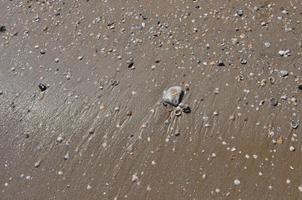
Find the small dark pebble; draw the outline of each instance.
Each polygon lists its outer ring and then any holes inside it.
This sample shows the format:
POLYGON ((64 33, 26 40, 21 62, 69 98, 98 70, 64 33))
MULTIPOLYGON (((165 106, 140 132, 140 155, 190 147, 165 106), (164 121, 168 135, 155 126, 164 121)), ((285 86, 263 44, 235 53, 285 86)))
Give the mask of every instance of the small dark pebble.
POLYGON ((176 131, 174 135, 176 136, 179 136, 180 134, 180 132, 178 131, 177 132, 176 131))
POLYGON ((5 32, 6 31, 6 27, 2 25, 1 27, 0 25, 0 32, 5 32))
POLYGON ((191 113, 191 108, 188 106, 187 106, 183 108, 183 112, 186 113, 191 113))
POLYGON ((271 97, 270 102, 272 106, 277 106, 278 104, 278 100, 276 98, 272 98, 271 97))
POLYGON ((224 60, 218 60, 217 65, 220 66, 225 66, 224 62, 222 61, 224 60))
POLYGON ((106 25, 109 26, 115 25, 114 24, 114 22, 110 22, 106 25))
POLYGON ((128 68, 132 68, 134 66, 134 62, 130 62, 128 65, 128 68))
POLYGON ((127 116, 132 116, 132 111, 128 111, 127 114, 127 116))
POLYGON ((298 87, 299 90, 302 90, 302 85, 301 83, 298 87))
POLYGON ((47 88, 47 86, 42 83, 41 82, 38 86, 39 88, 42 92, 46 90, 47 88))

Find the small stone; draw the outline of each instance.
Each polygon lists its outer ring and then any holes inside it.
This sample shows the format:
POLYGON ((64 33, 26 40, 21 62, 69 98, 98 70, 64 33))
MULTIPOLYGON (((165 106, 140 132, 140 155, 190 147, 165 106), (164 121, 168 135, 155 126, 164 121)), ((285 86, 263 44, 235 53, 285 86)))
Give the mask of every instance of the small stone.
POLYGON ((173 86, 168 89, 163 91, 163 95, 162 98, 165 104, 166 103, 176 107, 180 104, 184 95, 184 92, 180 86, 173 86))
POLYGON ((64 156, 64 160, 68 160, 70 158, 69 153, 66 153, 64 156))
POLYGON ((88 132, 90 135, 94 134, 95 131, 94 128, 90 128, 88 131, 88 132))
POLYGON ((6 31, 6 27, 2 25, 1 27, 0 25, 0 32, 2 33, 6 31))
POLYGON ((64 138, 60 136, 59 137, 58 136, 56 140, 58 143, 62 143, 64 139, 62 139, 64 138))
POLYGON ((270 102, 272 106, 277 106, 278 104, 278 100, 276 98, 272 98, 271 97, 270 102))
POLYGON ((301 193, 302 191, 302 185, 300 185, 299 187, 298 185, 298 189, 301 193))
POLYGON ((189 114, 187 113, 191 113, 191 108, 187 105, 183 108, 183 112, 189 114))
POLYGON ((41 49, 40 52, 41 55, 43 55, 47 52, 46 51, 45 49, 41 49))
POLYGON ((38 168, 40 165, 41 161, 37 161, 34 165, 35 168, 38 168))
POLYGON ((293 96, 290 100, 294 103, 298 102, 296 101, 298 100, 294 97, 293 96))
POLYGON ((130 117, 130 115, 131 117, 133 113, 131 112, 133 111, 128 111, 126 115, 130 117))
POLYGON ((1 89, 0 91, 0 95, 3 95, 3 91, 1 89))
POLYGON ((43 92, 46 90, 47 90, 47 86, 42 83, 41 82, 38 86, 42 93, 43 92))
POLYGON ((179 130, 178 132, 177 130, 174 135, 175 136, 179 136, 180 134, 179 130))
POLYGON ((301 83, 298 87, 299 90, 302 90, 302 85, 301 83))
POLYGON ((58 171, 58 175, 61 175, 59 176, 63 175, 63 171, 58 171))
POLYGON ((151 71, 152 70, 156 69, 156 65, 152 65, 151 67, 151 71))
POLYGON ((242 17, 244 13, 244 11, 240 9, 238 10, 236 11, 238 12, 236 12, 239 17, 242 17))
POLYGON ((136 182, 138 179, 137 173, 136 173, 132 175, 132 180, 131 178, 132 182, 136 182))
POLYGON ((260 82, 260 86, 263 87, 266 85, 266 79, 262 79, 260 82))
POLYGON ((78 56, 78 60, 82 60, 83 58, 83 56, 78 56))
POLYGON ((290 55, 290 50, 288 49, 286 50, 279 50, 278 53, 280 56, 285 57, 289 57, 290 55))
POLYGON ((178 106, 175 111, 175 115, 177 116, 181 116, 182 112, 181 108, 178 106))
POLYGON ((269 48, 271 45, 271 43, 269 42, 265 42, 264 44, 266 48, 269 48))
POLYGON ((59 62, 59 58, 55 58, 54 62, 57 63, 59 62))
POLYGON ((240 186, 240 180, 236 179, 234 181, 234 185, 238 186, 239 184, 240 186))
POLYGON ((291 152, 295 151, 295 147, 291 146, 290 145, 289 149, 291 152))
POLYGON ((67 80, 70 80, 71 78, 71 74, 68 72, 65 77, 66 77, 67 80))
POLYGON ((240 58, 240 63, 243 65, 247 64, 247 60, 242 58, 241 60, 240 58))
POLYGON ((282 10, 281 13, 283 14, 287 14, 290 13, 286 10, 282 10))
POLYGON ((130 62, 129 64, 128 62, 128 68, 130 69, 134 69, 134 62, 130 62))
POLYGON ((1 25, 0 28, 0 32, 5 32, 6 31, 6 27, 3 25, 1 25))
POLYGON ((44 26, 42 30, 45 31, 49 30, 48 29, 48 26, 44 26))
POLYGON ((87 191, 88 190, 92 189, 92 185, 91 187, 88 183, 87 187, 87 191))
POLYGON ((280 78, 281 77, 285 77, 288 76, 289 72, 286 70, 280 70, 279 73, 280 78))
POLYGON ((220 67, 225 66, 224 61, 220 59, 220 60, 217 61, 217 66, 222 66, 220 67))

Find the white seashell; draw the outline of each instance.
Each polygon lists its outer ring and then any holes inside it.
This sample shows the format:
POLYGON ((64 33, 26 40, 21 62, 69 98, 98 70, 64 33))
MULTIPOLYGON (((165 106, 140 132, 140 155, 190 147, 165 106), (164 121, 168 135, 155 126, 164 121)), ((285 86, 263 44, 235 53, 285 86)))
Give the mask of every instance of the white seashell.
POLYGON ((179 105, 182 100, 184 93, 183 89, 179 86, 173 86, 168 89, 163 91, 163 95, 162 98, 164 102, 176 107, 177 106, 179 105))

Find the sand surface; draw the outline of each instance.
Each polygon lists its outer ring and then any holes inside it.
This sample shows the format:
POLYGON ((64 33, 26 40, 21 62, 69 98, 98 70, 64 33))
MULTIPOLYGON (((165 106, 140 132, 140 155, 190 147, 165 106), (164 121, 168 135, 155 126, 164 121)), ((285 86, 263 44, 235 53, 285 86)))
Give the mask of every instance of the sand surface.
POLYGON ((298 125, 302 118, 302 0, 296 0, 151 0, 0 0, 0 186, 0 200, 209 200, 213 199, 260 200, 302 200, 302 125, 298 125), (182 113, 175 115, 176 108, 163 106, 161 97, 164 90, 175 85, 181 86, 186 92, 182 102, 191 107, 191 113, 182 113))

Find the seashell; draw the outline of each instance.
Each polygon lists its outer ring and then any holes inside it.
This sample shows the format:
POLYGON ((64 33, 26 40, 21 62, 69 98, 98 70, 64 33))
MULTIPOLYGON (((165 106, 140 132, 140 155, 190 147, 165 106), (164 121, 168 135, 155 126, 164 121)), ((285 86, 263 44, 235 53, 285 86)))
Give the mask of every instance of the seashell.
POLYGON ((180 104, 183 98, 184 94, 184 93, 183 89, 179 86, 173 86, 168 89, 163 91, 163 95, 162 98, 165 104, 166 103, 176 107, 180 104))

